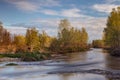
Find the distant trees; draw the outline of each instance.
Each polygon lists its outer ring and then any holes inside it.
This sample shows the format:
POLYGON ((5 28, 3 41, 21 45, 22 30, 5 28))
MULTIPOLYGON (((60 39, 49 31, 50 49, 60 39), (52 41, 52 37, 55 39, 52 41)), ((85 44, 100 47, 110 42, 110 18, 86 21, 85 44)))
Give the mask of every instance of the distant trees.
POLYGON ((10 34, 7 30, 3 28, 2 22, 0 22, 0 46, 9 45, 11 42, 11 38, 10 34))
POLYGON ((118 9, 113 9, 111 13, 108 17, 107 24, 107 26, 104 30, 104 35, 105 33, 104 38, 106 45, 110 46, 112 49, 116 49, 116 48, 120 49, 120 7, 116 8, 118 9))
POLYGON ((52 37, 51 39, 50 35, 49 37, 45 31, 44 31, 40 34, 36 28, 29 28, 31 29, 27 29, 26 35, 25 39, 26 37, 26 44, 28 48, 31 52, 34 51, 44 50, 45 49, 49 47, 51 42, 52 37))
POLYGON ((21 35, 14 35, 13 45, 14 43, 16 50, 16 52, 22 52, 26 50, 26 43, 25 36, 21 35))
POLYGON ((103 40, 93 40, 92 45, 93 48, 103 48, 104 47, 104 43, 103 40))
POLYGON ((59 25, 58 36, 55 40, 54 38, 54 43, 52 43, 51 47, 55 49, 51 49, 59 52, 68 52, 79 51, 83 50, 87 48, 88 35, 85 29, 83 27, 82 30, 77 29, 71 26, 70 22, 66 19, 62 20, 61 20, 59 25))
MULTIPOLYGON (((0 24, 0 45, 6 45, 10 44, 12 45, 12 49, 14 49, 14 52, 27 52, 25 51, 30 52, 39 51, 43 52, 41 51, 46 51, 50 50, 56 52, 67 52, 82 51, 87 49, 88 47, 87 43, 88 39, 88 35, 85 29, 86 28, 83 28, 80 30, 76 28, 72 27, 71 23, 66 19, 62 19, 64 20, 61 20, 59 25, 58 32, 58 36, 53 38, 54 37, 50 37, 44 30, 42 33, 38 33, 40 32, 34 27, 32 28, 28 28, 25 35, 15 35, 17 34, 12 35, 5 29, 3 27, 1 21, 0 24)), ((10 51, 12 51, 11 49, 10 47, 10 51)))
POLYGON ((44 30, 41 34, 39 34, 40 47, 40 49, 42 49, 49 48, 52 40, 52 36, 51 38, 44 30))
POLYGON ((39 34, 38 30, 35 29, 37 28, 29 28, 31 29, 27 29, 26 36, 26 44, 28 47, 28 48, 31 52, 35 50, 39 50, 40 43, 39 40, 39 34))

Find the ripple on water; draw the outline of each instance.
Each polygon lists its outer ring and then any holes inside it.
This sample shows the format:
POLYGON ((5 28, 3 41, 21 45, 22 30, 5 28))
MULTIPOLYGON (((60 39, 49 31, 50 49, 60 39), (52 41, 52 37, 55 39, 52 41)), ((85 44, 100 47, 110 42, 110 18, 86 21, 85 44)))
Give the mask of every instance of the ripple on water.
POLYGON ((34 74, 21 76, 13 77, 0 77, 0 80, 106 80, 106 78, 104 76, 92 74, 81 74, 71 73, 67 74, 69 73, 65 74, 54 74, 50 75, 44 74, 39 75, 41 74, 36 74, 32 73, 34 74))
POLYGON ((55 70, 59 70, 63 71, 68 70, 75 70, 77 71, 83 69, 81 70, 94 69, 99 69, 103 70, 106 69, 110 69, 108 68, 115 70, 119 68, 120 68, 119 64, 120 60, 120 59, 112 58, 109 57, 105 55, 105 53, 101 50, 103 49, 93 49, 93 50, 85 52, 76 53, 68 54, 68 59, 65 59, 59 62, 55 61, 53 63, 53 61, 35 62, 25 63, 27 62, 19 62, 20 65, 16 66, 2 66, 6 64, 7 63, 0 63, 0 80, 118 80, 113 78, 115 77, 110 76, 106 76, 94 74, 82 73, 78 73, 56 74, 46 74, 43 72, 47 72, 46 73, 50 70, 50 72, 53 72, 55 70))

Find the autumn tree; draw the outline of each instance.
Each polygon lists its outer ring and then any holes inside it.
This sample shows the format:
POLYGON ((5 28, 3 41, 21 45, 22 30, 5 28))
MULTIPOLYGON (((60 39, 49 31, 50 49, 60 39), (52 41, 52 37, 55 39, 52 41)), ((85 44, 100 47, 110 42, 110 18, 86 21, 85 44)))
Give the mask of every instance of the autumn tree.
POLYGON ((60 21, 59 27, 59 31, 62 31, 64 29, 69 29, 71 26, 70 22, 66 19, 64 19, 60 21))
POLYGON ((35 29, 37 28, 29 28, 31 29, 27 29, 26 36, 26 44, 28 47, 28 48, 30 51, 39 50, 40 44, 39 38, 39 34, 38 30, 35 29))
POLYGON ((50 51, 56 52, 56 53, 60 51, 60 46, 61 44, 60 39, 59 41, 56 37, 52 39, 49 49, 50 49, 50 51))
POLYGON ((104 33, 105 35, 104 36, 106 45, 107 45, 114 49, 116 48, 120 49, 120 7, 119 7, 116 9, 114 8, 108 17, 107 21, 107 25, 105 26, 108 26, 104 29, 104 33))
POLYGON ((42 49, 44 49, 50 47, 50 46, 52 39, 44 30, 41 34, 39 34, 40 47, 42 49))
POLYGON ((103 48, 104 47, 104 43, 103 40, 98 40, 100 39, 96 40, 93 40, 92 43, 92 47, 95 48, 103 48))
POLYGON ((14 37, 14 41, 13 42, 15 46, 17 53, 18 51, 21 52, 26 50, 26 43, 25 36, 21 35, 15 35, 14 37))
POLYGON ((82 28, 81 35, 82 39, 82 43, 87 44, 88 40, 88 33, 87 33, 85 28, 82 28))
POLYGON ((59 51, 68 52, 80 51, 86 48, 87 47, 88 35, 85 29, 83 27, 82 30, 80 30, 71 26, 71 23, 66 19, 63 20, 61 20, 59 25, 58 36, 55 40, 54 38, 54 42, 52 45, 53 48, 53 45, 55 49, 59 51), (57 46, 58 49, 56 49, 56 46, 57 46), (54 44, 55 42, 56 45, 55 46, 54 44))
POLYGON ((3 46, 8 45, 11 43, 11 36, 9 32, 7 30, 3 28, 2 22, 0 22, 0 45, 5 45, 3 46))

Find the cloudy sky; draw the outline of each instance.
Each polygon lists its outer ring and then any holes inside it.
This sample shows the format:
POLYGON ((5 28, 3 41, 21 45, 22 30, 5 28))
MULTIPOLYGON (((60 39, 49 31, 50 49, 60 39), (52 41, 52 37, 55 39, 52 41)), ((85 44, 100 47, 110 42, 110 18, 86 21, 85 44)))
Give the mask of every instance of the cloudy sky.
POLYGON ((27 28, 30 27, 37 27, 37 29, 41 31, 44 30, 50 35, 52 36, 56 36, 57 35, 57 31, 58 25, 60 20, 65 18, 69 20, 73 26, 79 29, 81 29, 81 27, 85 27, 88 32, 90 37, 89 40, 98 39, 102 38, 102 33, 104 28, 106 24, 107 17, 113 8, 115 8, 118 6, 120 6, 120 0, 0 0, 0 22, 1 20, 4 24, 5 28, 7 28, 11 33, 24 34, 27 28))

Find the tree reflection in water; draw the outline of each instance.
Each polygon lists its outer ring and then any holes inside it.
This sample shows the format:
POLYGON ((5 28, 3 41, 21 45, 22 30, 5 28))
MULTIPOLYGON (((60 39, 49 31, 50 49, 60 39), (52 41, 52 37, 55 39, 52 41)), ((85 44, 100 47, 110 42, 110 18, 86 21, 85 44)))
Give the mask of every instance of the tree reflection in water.
MULTIPOLYGON (((114 70, 119 73, 120 71, 120 58, 119 57, 115 57, 108 55, 106 57, 106 67, 111 70, 114 70)), ((118 74, 112 73, 108 73, 110 74, 106 74, 106 76, 107 80, 120 80, 120 75, 118 74)))
POLYGON ((107 56, 106 57, 106 67, 114 70, 120 70, 120 58, 118 57, 114 57, 109 55, 107 56))

